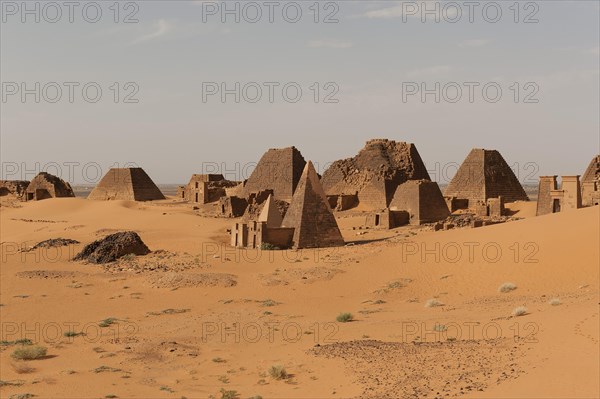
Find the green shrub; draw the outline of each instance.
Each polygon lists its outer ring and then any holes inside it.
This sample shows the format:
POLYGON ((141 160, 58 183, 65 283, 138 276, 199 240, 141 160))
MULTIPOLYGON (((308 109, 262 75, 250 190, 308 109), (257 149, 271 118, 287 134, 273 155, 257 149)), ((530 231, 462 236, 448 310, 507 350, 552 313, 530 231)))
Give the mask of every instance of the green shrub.
POLYGON ((345 312, 344 313, 340 313, 336 318, 337 321, 340 322, 344 323, 349 322, 353 320, 353 316, 351 313, 345 312))
POLYGON ((38 359, 44 357, 47 353, 47 348, 37 345, 24 345, 14 350, 11 356, 15 359, 20 360, 31 360, 38 359))
POLYGON ((271 377, 277 380, 280 380, 288 378, 288 374, 284 367, 280 365, 274 365, 269 368, 268 372, 271 377))

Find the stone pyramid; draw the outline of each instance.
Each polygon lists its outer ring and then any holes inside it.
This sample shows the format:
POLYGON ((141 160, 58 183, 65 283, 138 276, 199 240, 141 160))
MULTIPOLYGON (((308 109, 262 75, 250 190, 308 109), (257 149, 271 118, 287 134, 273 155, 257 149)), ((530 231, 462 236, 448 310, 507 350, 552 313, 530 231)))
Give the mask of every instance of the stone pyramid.
POLYGON ((327 195, 357 195, 360 204, 369 208, 382 209, 388 207, 398 185, 409 180, 425 179, 430 180, 427 170, 414 144, 385 139, 373 139, 368 141, 355 157, 335 161, 324 173, 321 182, 327 195))
POLYGON ((97 200, 120 200, 143 201, 166 199, 163 194, 142 168, 112 168, 106 174, 88 196, 88 199, 97 200))
POLYGON ((266 200, 262 210, 258 218, 258 222, 266 222, 267 227, 281 227, 282 221, 283 219, 276 205, 272 195, 269 195, 268 199, 266 200))
POLYGON ((261 158, 245 184, 242 195, 247 198, 250 194, 271 189, 273 190, 274 199, 283 200, 289 202, 292 197, 306 163, 299 150, 294 147, 289 147, 281 149, 269 149, 261 158))
POLYGON ((294 227, 293 248, 313 248, 345 245, 344 241, 332 211, 330 207, 312 162, 308 161, 296 188, 291 203, 283 220, 282 227, 294 227))
POLYGON ((600 181, 600 155, 597 155, 592 159, 581 180, 582 183, 589 182, 600 181))
POLYGON ((461 199, 469 199, 469 206, 473 205, 478 201, 485 201, 489 198, 496 198, 501 195, 505 202, 511 202, 519 200, 528 201, 528 197, 520 183, 512 170, 498 151, 494 150, 476 149, 472 149, 461 165, 456 174, 446 189, 444 195, 448 197, 455 197, 461 199))

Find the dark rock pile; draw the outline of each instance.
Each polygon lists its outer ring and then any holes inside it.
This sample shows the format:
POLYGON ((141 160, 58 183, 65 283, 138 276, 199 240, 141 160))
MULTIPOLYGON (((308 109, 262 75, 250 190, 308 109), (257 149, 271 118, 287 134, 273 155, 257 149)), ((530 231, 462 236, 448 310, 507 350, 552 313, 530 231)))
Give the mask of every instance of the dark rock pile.
POLYGON ((93 242, 85 246, 83 250, 75 256, 74 260, 85 260, 91 263, 100 264, 114 261, 123 256, 131 254, 138 255, 145 255, 151 252, 141 239, 137 233, 130 231, 120 232, 109 235, 102 239, 93 242))

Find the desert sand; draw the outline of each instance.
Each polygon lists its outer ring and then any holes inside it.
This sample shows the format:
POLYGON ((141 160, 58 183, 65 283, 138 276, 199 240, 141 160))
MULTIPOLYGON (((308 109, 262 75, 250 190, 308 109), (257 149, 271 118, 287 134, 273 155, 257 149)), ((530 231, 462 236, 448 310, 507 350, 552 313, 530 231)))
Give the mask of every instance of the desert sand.
POLYGON ((535 217, 535 202, 508 204, 519 220, 491 226, 433 232, 430 226, 407 226, 387 231, 354 230, 365 221, 361 214, 342 212, 335 214, 347 246, 316 250, 258 251, 230 248, 227 231, 233 220, 197 216, 188 205, 171 198, 145 203, 122 201, 96 202, 78 198, 57 198, 0 208, 2 264, 0 270, 0 297, 3 341, 27 338, 47 348, 47 357, 24 362, 11 358, 15 343, 3 342, 0 351, 1 397, 29 393, 37 397, 86 398, 184 398, 233 397, 248 398, 259 395, 265 398, 367 397, 374 398, 597 398, 599 394, 599 206, 535 217), (128 257, 106 266, 70 261, 83 246, 106 234, 124 230, 136 231, 153 252, 146 256, 128 257), (17 252, 49 238, 72 238, 81 244, 23 252, 17 252), (283 366, 289 376, 278 380, 268 373, 273 365, 283 366), (335 321, 340 312, 350 312, 355 320, 344 323, 335 321), (498 287, 511 282, 517 289, 501 293, 498 287), (513 316, 513 309, 526 307, 525 315, 513 316), (86 335, 63 336, 69 330, 86 335))

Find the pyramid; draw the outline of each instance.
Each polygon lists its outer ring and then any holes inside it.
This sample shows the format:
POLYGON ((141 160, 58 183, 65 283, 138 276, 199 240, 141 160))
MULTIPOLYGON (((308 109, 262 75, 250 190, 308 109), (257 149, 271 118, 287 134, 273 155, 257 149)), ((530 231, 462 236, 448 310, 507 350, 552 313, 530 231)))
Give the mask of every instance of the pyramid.
POLYGON ((27 186, 25 195, 27 200, 40 200, 48 198, 69 197, 75 197, 74 193, 70 184, 59 177, 50 174, 46 172, 40 172, 27 186))
POLYGON ((501 195, 505 202, 511 202, 519 200, 528 201, 528 197, 520 183, 512 170, 498 151, 494 150, 476 149, 472 149, 461 165, 454 177, 447 187, 444 194, 447 197, 455 197, 461 199, 469 199, 469 206, 473 205, 478 201, 485 201, 489 198, 496 198, 501 195))
POLYGON ((274 199, 283 200, 289 202, 292 197, 306 163, 300 152, 294 146, 281 149, 269 149, 261 158, 246 183, 243 190, 242 196, 247 197, 251 194, 270 189, 273 190, 274 199))
POLYGON ((591 206, 600 203, 600 155, 597 155, 592 159, 581 180, 582 202, 582 206, 591 206))
POLYGON ((293 246, 297 248, 313 248, 345 245, 344 241, 328 202, 312 162, 308 161, 298 183, 289 207, 282 223, 282 227, 294 227, 293 246))
POLYGON ((112 168, 106 174, 88 196, 88 199, 97 200, 120 200, 145 201, 165 199, 163 194, 142 168, 112 168))
POLYGON ((258 218, 258 222, 266 222, 267 227, 281 227, 282 221, 282 217, 276 205, 272 195, 269 195, 268 199, 266 200, 262 210, 258 218))
POLYGON ((591 182, 600 181, 600 155, 597 155, 592 159, 581 180, 582 183, 587 182, 591 182))
POLYGON ((361 205, 375 209, 382 209, 388 207, 398 185, 409 180, 423 179, 430 180, 427 170, 414 144, 384 139, 374 139, 368 141, 355 157, 336 161, 324 172, 322 180, 324 190, 327 195, 352 195, 357 194, 358 200, 361 205))

